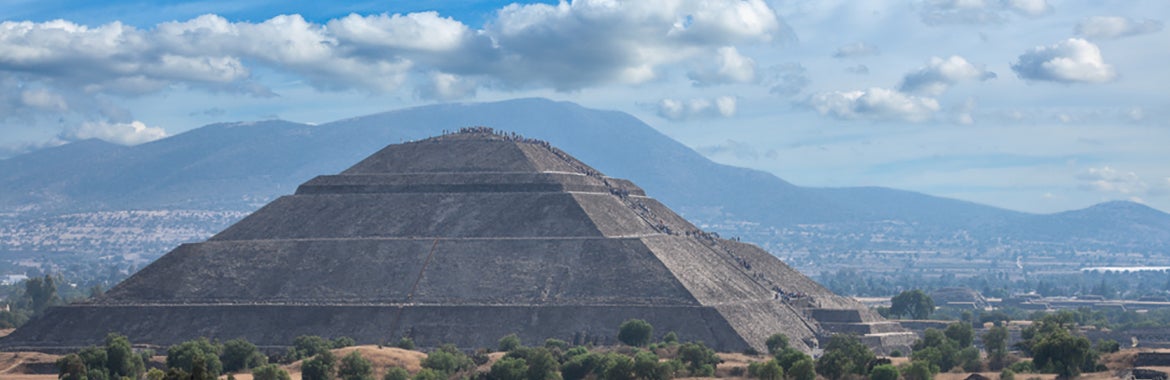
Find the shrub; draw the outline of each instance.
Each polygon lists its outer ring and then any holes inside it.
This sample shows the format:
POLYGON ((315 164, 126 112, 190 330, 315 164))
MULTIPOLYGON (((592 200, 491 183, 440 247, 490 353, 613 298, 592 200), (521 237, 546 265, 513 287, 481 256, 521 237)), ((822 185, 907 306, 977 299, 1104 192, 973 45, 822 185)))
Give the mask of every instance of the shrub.
POLYGON ((1010 369, 1005 368, 1000 374, 999 377, 1000 380, 1014 380, 1015 373, 1010 369))
POLYGON ((338 378, 342 380, 373 380, 374 377, 371 362, 363 357, 358 351, 352 351, 341 359, 340 365, 338 367, 338 378))
POLYGON ((403 336, 396 344, 396 347, 407 350, 415 350, 415 344, 411 338, 403 336))
POLYGON ((663 343, 672 344, 678 344, 679 342, 678 337, 676 333, 672 331, 670 331, 664 335, 662 341, 663 343))
POLYGON ((410 380, 410 373, 403 368, 399 367, 390 367, 383 376, 383 380, 410 380))
POLYGON ((447 376, 443 375, 441 372, 433 370, 428 368, 424 368, 414 375, 413 380, 446 380, 447 376))
POLYGON ((356 345, 356 341, 352 338, 344 336, 340 337, 334 339, 331 344, 333 349, 348 347, 356 345))
POLYGON ((85 364, 78 354, 69 354, 57 360, 56 362, 59 372, 59 379, 68 380, 85 380, 88 371, 85 364))
POLYGON ((816 378, 815 365, 810 356, 794 362, 791 367, 787 371, 788 375, 794 380, 815 380, 816 378))
POLYGON ((651 340, 653 333, 653 327, 646 321, 638 319, 630 319, 622 323, 619 328, 618 340, 625 344, 632 346, 641 347, 648 345, 651 340))
POLYGON ((208 376, 213 378, 222 373, 223 365, 219 358, 221 347, 213 344, 205 338, 188 341, 168 348, 166 363, 168 368, 178 368, 191 374, 191 376, 202 375, 202 373, 196 373, 197 368, 208 376))
POLYGON ((714 373, 714 368, 720 361, 713 350, 700 343, 689 342, 680 346, 678 350, 678 359, 685 364, 687 369, 692 375, 701 376, 708 376, 714 373))
POLYGON ((263 364, 252 369, 253 380, 290 380, 290 376, 287 371, 280 368, 274 364, 263 364))
POLYGON ((498 348, 500 351, 507 352, 514 350, 522 346, 522 343, 516 334, 512 333, 499 339, 498 344, 498 348))
POLYGON ((428 354, 428 355, 422 362, 422 367, 436 371, 446 376, 474 367, 472 360, 453 346, 449 345, 444 345, 437 350, 428 354))
POLYGON ((781 380, 784 376, 784 370, 774 359, 768 361, 760 366, 757 371, 758 378, 762 380, 781 380))
POLYGON ((331 380, 335 371, 336 361, 334 357, 330 351, 325 351, 304 362, 302 366, 302 380, 331 380))
POLYGON ((938 370, 930 364, 924 361, 913 361, 908 364, 902 372, 903 378, 906 380, 929 380, 933 379, 934 375, 938 370))
POLYGON ((296 355, 293 360, 297 360, 312 357, 332 349, 333 343, 326 339, 319 336, 299 336, 294 339, 293 347, 296 355))
POLYGON ((527 363, 524 359, 505 357, 493 364, 488 375, 490 380, 527 380, 528 367, 527 363))
POLYGON ((777 333, 772 335, 768 337, 765 343, 768 350, 769 355, 775 355, 781 351, 789 347, 789 341, 788 337, 782 334, 777 333))
POLYGON ((890 364, 875 365, 870 374, 870 380, 898 380, 900 376, 899 370, 894 366, 890 364))
POLYGON ((262 365, 267 364, 267 357, 262 354, 255 345, 243 339, 235 339, 227 341, 223 345, 223 350, 220 356, 223 366, 225 372, 234 372, 251 368, 255 368, 262 365))

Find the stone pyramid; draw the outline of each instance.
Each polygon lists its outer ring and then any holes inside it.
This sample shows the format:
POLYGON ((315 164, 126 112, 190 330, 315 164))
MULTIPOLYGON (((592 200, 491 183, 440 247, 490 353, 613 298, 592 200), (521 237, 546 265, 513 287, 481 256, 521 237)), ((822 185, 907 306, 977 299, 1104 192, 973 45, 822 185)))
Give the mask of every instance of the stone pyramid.
POLYGON ((48 351, 98 344, 108 332, 120 332, 136 343, 165 346, 202 336, 224 340, 242 337, 263 347, 287 346, 299 335, 348 336, 363 344, 394 342, 407 335, 423 348, 451 342, 463 348, 492 347, 501 336, 516 332, 527 345, 552 337, 572 342, 615 343, 618 325, 629 318, 645 319, 655 327, 657 338, 669 331, 724 351, 763 350, 765 337, 782 331, 797 347, 812 351, 829 332, 863 333, 874 348, 902 347, 914 337, 851 300, 836 295, 757 247, 703 232, 626 180, 607 177, 547 143, 476 127, 421 141, 391 145, 337 175, 318 176, 204 242, 180 246, 110 290, 102 299, 53 308, 0 341, 0 348, 48 351))

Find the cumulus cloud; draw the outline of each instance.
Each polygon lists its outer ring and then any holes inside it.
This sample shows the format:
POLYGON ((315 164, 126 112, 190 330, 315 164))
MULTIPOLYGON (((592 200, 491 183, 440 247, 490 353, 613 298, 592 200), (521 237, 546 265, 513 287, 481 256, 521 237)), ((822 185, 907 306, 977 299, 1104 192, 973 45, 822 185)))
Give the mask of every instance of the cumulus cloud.
MULTIPOLYGON (((1135 172, 1118 170, 1108 166, 1096 168, 1089 168, 1076 177, 1081 182, 1080 189, 1107 194, 1116 194, 1138 199, 1142 196, 1151 195, 1162 195, 1168 187, 1163 187, 1164 183, 1155 183, 1152 187, 1135 172)), ((1163 182, 1170 183, 1170 177, 1163 182)))
POLYGON ((843 58, 856 58, 876 55, 880 54, 880 50, 875 46, 862 42, 858 42, 839 47, 833 54, 832 57, 840 59, 843 58))
POLYGON ((165 130, 158 127, 150 127, 139 121, 134 121, 129 123, 85 122, 64 132, 61 137, 66 140, 100 139, 110 142, 126 145, 134 145, 152 141, 167 137, 165 130))
POLYGON ((1052 12, 1052 8, 1046 0, 926 0, 921 5, 920 15, 924 23, 931 25, 954 24, 993 24, 1006 22, 1012 13, 1028 17, 1040 17, 1052 12))
POLYGON ((664 99, 660 100, 656 105, 657 113, 659 116, 672 121, 685 121, 695 119, 730 117, 736 115, 737 101, 735 97, 727 96, 722 96, 712 99, 692 99, 688 100, 664 99))
POLYGON ((446 101, 467 98, 475 95, 477 87, 477 83, 473 80, 451 74, 435 72, 430 74, 427 82, 416 87, 416 95, 420 98, 446 101))
POLYGON ((1159 21, 1150 19, 1140 20, 1134 20, 1126 17, 1106 16, 1096 16, 1087 18, 1076 25, 1075 32, 1079 35, 1092 39, 1114 39, 1157 32, 1163 30, 1163 23, 1159 21))
POLYGON ((941 95, 951 86, 961 81, 974 80, 982 81, 995 78, 996 74, 987 70, 981 65, 977 66, 970 63, 962 57, 956 55, 945 59, 933 56, 926 66, 905 75, 899 88, 900 91, 911 93, 935 96, 941 95))
POLYGON ((756 81, 756 63, 753 59, 741 55, 735 47, 720 47, 717 52, 715 64, 702 69, 690 71, 687 76, 698 86, 734 83, 752 83, 756 81))
POLYGON ((1104 62, 1100 49, 1094 44, 1083 39, 1071 38, 1053 45, 1036 47, 1027 51, 1019 57, 1017 62, 1012 64, 1012 69, 1021 78, 1029 80, 1069 83, 1101 83, 1113 80, 1117 75, 1112 66, 1104 62))
POLYGON ((894 90, 879 88, 870 88, 866 90, 822 92, 814 95, 806 102, 820 114, 848 120, 859 119, 886 121, 897 121, 920 122, 930 119, 940 108, 939 103, 933 98, 910 95, 894 90))

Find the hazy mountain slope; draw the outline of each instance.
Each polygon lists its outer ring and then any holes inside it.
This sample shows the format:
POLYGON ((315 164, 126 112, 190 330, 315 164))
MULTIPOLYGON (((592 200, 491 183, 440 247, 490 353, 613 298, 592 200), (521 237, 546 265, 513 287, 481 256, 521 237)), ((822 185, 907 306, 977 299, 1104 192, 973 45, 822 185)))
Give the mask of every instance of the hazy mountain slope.
POLYGON ((982 238, 1005 237, 1062 241, 1070 239, 1144 241, 1165 245, 1170 241, 1170 215, 1129 203, 1110 203, 1079 211, 1047 215, 1032 215, 977 204, 887 188, 808 188, 795 186, 769 173, 717 164, 625 113, 593 110, 570 103, 533 98, 491 103, 433 105, 358 117, 315 126, 282 121, 215 124, 147 144, 127 148, 94 141, 84 141, 0 161, 0 209, 12 210, 33 205, 47 211, 135 208, 208 208, 251 209, 276 196, 293 192, 296 185, 318 174, 336 173, 388 144, 428 137, 465 126, 485 125, 548 141, 611 176, 631 179, 669 206, 691 217, 711 221, 736 220, 780 227, 801 224, 832 224, 866 234, 866 225, 895 222, 928 237, 971 233, 982 238))

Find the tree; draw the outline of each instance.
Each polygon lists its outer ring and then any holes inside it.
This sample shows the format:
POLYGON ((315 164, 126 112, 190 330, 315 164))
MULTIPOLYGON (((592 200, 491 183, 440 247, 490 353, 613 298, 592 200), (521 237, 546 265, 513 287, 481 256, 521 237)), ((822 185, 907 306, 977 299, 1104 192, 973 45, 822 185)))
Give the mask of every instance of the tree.
POLYGON ((1011 363, 1007 363, 1007 340, 1009 336, 1008 330, 1002 326, 992 326, 982 337, 983 344, 988 357, 988 365, 991 370, 999 370, 1011 363))
POLYGON ((678 350, 678 358, 686 365, 688 370, 692 375, 701 376, 709 376, 713 374, 715 367, 720 361, 715 352, 701 343, 688 342, 680 346, 678 350))
POLYGON ((448 378, 440 372, 427 368, 423 368, 417 373, 415 375, 411 380, 444 380, 448 378))
POLYGON ((524 359, 516 358, 504 357, 492 365, 488 376, 490 380, 527 380, 528 364, 524 359))
POLYGON ((294 339, 293 346, 296 356, 294 360, 312 357, 332 349, 333 342, 319 336, 299 336, 294 339))
POLYGON ((789 346, 789 342, 788 337, 780 333, 776 333, 768 337, 765 343, 768 350, 769 355, 775 355, 789 346))
POLYGON ((647 351, 638 351, 634 357, 634 376, 643 380, 660 380, 670 378, 659 370, 663 368, 659 365, 659 360, 658 356, 651 352, 647 351))
POLYGON ((830 339, 822 355, 816 362, 816 372, 830 379, 839 379, 848 374, 867 375, 868 363, 872 362, 876 357, 869 348, 862 343, 855 335, 834 334, 830 339))
POLYGON ((1033 354, 1033 364, 1047 372, 1056 373, 1058 377, 1067 379, 1074 377, 1080 373, 1082 369, 1091 368, 1095 358, 1091 349, 1091 342, 1083 336, 1075 336, 1067 330, 1062 329, 1046 335, 1032 348, 1033 354))
POLYGON ((329 380, 333 379, 336 365, 336 359, 330 351, 325 351, 318 354, 311 359, 304 362, 302 366, 302 380, 329 380))
POLYGON ((882 364, 876 366, 870 371, 870 380, 898 380, 900 377, 900 372, 896 367, 890 364, 882 364))
POLYGON ((891 299, 890 313, 896 316, 904 317, 908 316, 913 319, 925 319, 933 312, 935 306, 933 300, 920 289, 904 291, 891 299))
POLYGON ((407 350, 415 350, 415 344, 411 338, 403 336, 396 344, 396 347, 407 350))
POLYGON ((201 375, 216 377, 222 373, 223 365, 219 358, 221 347, 213 344, 205 338, 200 338, 171 346, 168 350, 166 361, 168 368, 177 368, 187 372, 192 376, 201 375), (202 373, 196 374, 195 367, 201 368, 202 373))
POLYGON ((909 363, 902 372, 904 380, 929 380, 933 379, 934 375, 938 370, 929 363, 921 361, 912 361, 909 363))
POLYGON ((777 361, 787 372, 791 373, 792 367, 798 361, 807 359, 811 361, 811 357, 801 351, 791 347, 786 347, 775 355, 777 361))
POLYGON ((262 354, 255 345, 243 338, 226 341, 223 345, 223 350, 220 357, 225 372, 234 372, 258 367, 267 363, 267 357, 262 354))
POLYGON ((518 338, 517 334, 513 333, 503 337, 498 340, 498 348, 500 351, 507 352, 511 351, 522 346, 522 341, 518 338))
POLYGON ((342 336, 334 339, 331 343, 333 349, 348 347, 353 346, 357 343, 354 339, 346 336, 342 336))
POLYGON ((431 369, 439 372, 447 376, 474 367, 474 362, 455 347, 451 345, 443 345, 438 349, 428 354, 421 364, 423 368, 431 369))
POLYGON ((383 376, 383 380, 410 380, 410 373, 403 368, 399 367, 390 367, 383 376))
POLYGON ((505 357, 524 359, 527 366, 526 378, 529 380, 560 380, 560 364, 548 349, 543 347, 532 348, 526 347, 520 347, 509 352, 505 357))
POLYGON ((86 380, 86 375, 88 370, 79 355, 75 354, 69 354, 57 360, 56 364, 57 364, 59 371, 59 379, 66 380, 86 380))
POLYGON ((782 380, 784 376, 784 370, 774 359, 766 362, 759 368, 757 376, 762 380, 782 380))
POLYGON ((675 344, 679 343, 678 337, 676 333, 672 331, 669 331, 668 333, 663 336, 662 342, 664 343, 671 344, 675 344))
POLYGON ((111 377, 120 379, 124 377, 135 378, 139 378, 145 371, 145 367, 141 356, 135 354, 127 337, 115 333, 111 333, 106 336, 107 367, 111 377))
POLYGON ((965 323, 957 322, 947 326, 944 332, 945 336, 955 342, 959 348, 965 348, 970 346, 973 344, 974 336, 974 330, 970 323, 965 323))
POLYGON ((646 321, 638 319, 630 319, 622 323, 619 328, 618 340, 627 345, 638 347, 642 347, 648 345, 652 339, 653 331, 653 327, 646 321))
POLYGON ((363 357, 359 352, 355 350, 343 357, 338 368, 338 378, 342 380, 374 380, 371 362, 363 357))
POLYGON ((163 380, 166 376, 166 372, 158 368, 151 368, 146 374, 146 380, 163 380))
POLYGON ((815 380, 816 378, 815 366, 811 357, 807 357, 794 362, 792 365, 787 371, 788 375, 794 380, 815 380))
POLYGON ((59 300, 56 287, 54 280, 51 276, 46 274, 43 278, 34 277, 25 281, 25 296, 31 310, 35 313, 40 313, 46 308, 58 302, 59 300))
POLYGON ((288 372, 280 368, 274 364, 262 364, 252 369, 253 380, 290 380, 290 376, 288 372))

